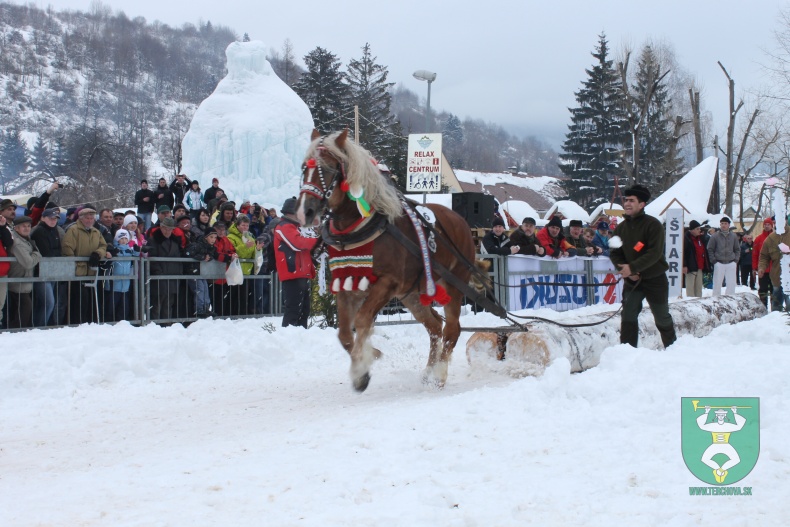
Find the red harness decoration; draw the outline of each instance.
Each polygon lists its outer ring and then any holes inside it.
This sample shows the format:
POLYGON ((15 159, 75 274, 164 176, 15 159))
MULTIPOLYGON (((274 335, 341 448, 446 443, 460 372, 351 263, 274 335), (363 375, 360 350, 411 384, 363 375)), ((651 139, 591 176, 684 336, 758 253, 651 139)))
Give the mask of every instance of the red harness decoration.
POLYGON ((346 250, 340 250, 328 244, 329 264, 332 277, 331 291, 335 294, 341 291, 366 290, 371 283, 375 282, 378 278, 372 273, 374 240, 358 247, 346 250))

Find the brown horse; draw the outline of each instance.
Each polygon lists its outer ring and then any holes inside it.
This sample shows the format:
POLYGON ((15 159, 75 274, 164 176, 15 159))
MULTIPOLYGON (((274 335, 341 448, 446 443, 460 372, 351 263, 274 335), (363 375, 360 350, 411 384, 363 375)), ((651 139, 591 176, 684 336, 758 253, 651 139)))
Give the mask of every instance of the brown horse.
MULTIPOLYGON (((329 222, 324 224, 324 241, 345 245, 356 239, 354 235, 364 228, 354 226, 377 224, 382 227, 373 230, 372 255, 372 276, 370 282, 353 290, 340 289, 337 293, 338 338, 351 357, 351 376, 355 390, 365 391, 370 379, 370 368, 376 354, 369 341, 376 315, 391 299, 398 298, 417 320, 424 325, 430 336, 430 353, 422 381, 443 387, 447 378, 449 362, 460 333, 459 317, 463 294, 439 275, 434 266, 432 275, 439 291, 443 288, 446 293, 440 301, 444 304, 444 319, 426 301, 426 275, 422 260, 413 254, 387 230, 389 223, 417 245, 418 238, 410 217, 405 213, 400 194, 379 171, 370 153, 350 140, 345 130, 323 137, 314 130, 303 168, 303 179, 297 209, 297 217, 303 226, 314 225, 325 210, 329 211, 329 222), (365 205, 369 205, 371 216, 363 220, 365 205), (340 234, 328 240, 327 229, 340 234)), ((440 205, 426 205, 434 213, 436 236, 435 251, 430 254, 432 262, 440 264, 464 283, 468 283, 471 273, 470 262, 474 262, 475 249, 470 229, 464 219, 453 211, 440 205)))

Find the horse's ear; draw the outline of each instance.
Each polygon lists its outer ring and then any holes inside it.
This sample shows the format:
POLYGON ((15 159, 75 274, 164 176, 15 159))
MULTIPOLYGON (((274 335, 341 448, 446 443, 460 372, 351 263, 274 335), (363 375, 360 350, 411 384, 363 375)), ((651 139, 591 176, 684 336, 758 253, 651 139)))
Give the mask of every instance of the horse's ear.
POLYGON ((311 135, 311 141, 313 141, 320 137, 321 134, 320 133, 317 129, 314 128, 311 135))
POLYGON ((336 139, 335 141, 335 145, 340 149, 344 149, 346 140, 347 140, 349 131, 348 128, 345 128, 336 139))

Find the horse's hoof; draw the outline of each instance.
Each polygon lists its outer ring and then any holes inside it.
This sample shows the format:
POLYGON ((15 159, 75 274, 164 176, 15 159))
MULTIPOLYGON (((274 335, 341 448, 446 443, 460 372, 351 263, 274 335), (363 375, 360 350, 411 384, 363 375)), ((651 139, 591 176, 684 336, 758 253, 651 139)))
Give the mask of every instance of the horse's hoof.
POLYGON ((365 374, 353 380, 354 389, 359 392, 364 392, 368 386, 370 379, 370 373, 365 373, 365 374))
POLYGON ((381 351, 376 348, 373 348, 373 353, 372 353, 374 361, 382 358, 383 354, 381 351))

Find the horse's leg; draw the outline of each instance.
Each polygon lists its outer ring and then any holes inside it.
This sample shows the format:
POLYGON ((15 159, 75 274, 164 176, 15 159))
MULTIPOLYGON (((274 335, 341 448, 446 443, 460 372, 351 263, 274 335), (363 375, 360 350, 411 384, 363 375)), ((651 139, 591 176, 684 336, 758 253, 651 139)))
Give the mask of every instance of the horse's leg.
POLYGON ((337 296, 338 339, 345 350, 350 354, 352 350, 354 342, 354 335, 352 323, 354 319, 354 315, 358 310, 364 300, 364 294, 357 292, 340 291, 337 296))
POLYGON ((451 297, 451 301, 444 306, 445 323, 443 329, 442 350, 440 359, 435 370, 441 370, 443 367, 443 371, 437 371, 437 378, 442 378, 442 385, 447 377, 447 367, 451 359, 454 348, 460 335, 461 329, 459 320, 461 310, 462 294, 454 288, 448 288, 448 292, 451 297))
POLYGON ((430 348, 428 361, 422 376, 423 383, 428 383, 433 382, 442 388, 446 380, 447 370, 446 363, 443 367, 439 365, 442 353, 442 319, 436 311, 430 306, 426 306, 420 303, 418 293, 411 293, 401 300, 405 307, 407 307, 417 321, 423 324, 429 334, 430 342, 430 348))
POLYGON ((352 362, 350 372, 352 381, 355 389, 361 392, 367 388, 370 380, 370 367, 374 359, 379 355, 369 342, 369 338, 372 332, 375 316, 386 304, 392 297, 393 286, 385 279, 380 279, 369 288, 367 296, 357 310, 354 316, 354 328, 357 334, 350 352, 352 362))

